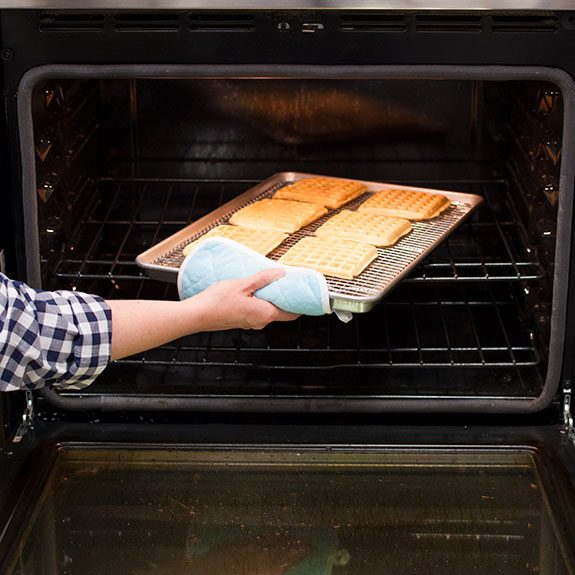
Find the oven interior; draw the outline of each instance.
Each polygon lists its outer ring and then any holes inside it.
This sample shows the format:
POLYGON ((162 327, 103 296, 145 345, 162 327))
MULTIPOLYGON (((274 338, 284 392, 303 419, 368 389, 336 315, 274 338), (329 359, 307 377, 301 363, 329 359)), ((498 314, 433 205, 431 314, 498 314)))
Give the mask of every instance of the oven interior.
POLYGON ((251 573, 297 575, 357 575, 377 572, 420 573, 535 573, 558 575, 570 573, 569 542, 550 505, 562 505, 540 475, 538 450, 523 448, 504 450, 371 450, 335 451, 264 449, 222 450, 116 447, 103 448, 61 445, 43 488, 30 504, 30 515, 23 521, 5 572, 11 575, 125 573, 148 575, 164 573, 230 574, 251 573))
MULTIPOLYGON (((149 279, 133 260, 142 251, 276 172, 296 171, 477 193, 486 199, 478 211, 375 309, 344 324, 334 317, 305 318, 257 331, 198 334, 113 364, 81 395, 237 398, 336 398, 344 412, 352 399, 447 398, 498 400, 539 397, 549 385, 554 346, 552 306, 562 277, 556 273, 556 248, 566 241, 559 225, 566 183, 560 176, 566 96, 558 85, 540 80, 302 78, 286 77, 47 78, 36 84, 31 94, 38 242, 27 255, 38 255, 37 284, 48 289, 78 289, 111 298, 176 298, 175 286, 149 279)), ((90 422, 87 442, 71 423, 52 423, 56 416, 44 410, 31 433, 42 439, 44 426, 62 426, 74 443, 59 443, 44 460, 34 453, 26 460, 34 471, 21 476, 20 496, 0 543, 4 571, 11 574, 122 572, 149 575, 162 573, 326 575, 373 573, 572 573, 574 564, 568 535, 573 525, 573 492, 564 467, 557 471, 550 448, 531 440, 455 441, 447 428, 423 442, 403 439, 395 449, 386 428, 381 437, 340 441, 324 429, 325 443, 304 429, 294 438, 280 428, 281 443, 253 446, 274 436, 253 425, 258 441, 245 442, 237 425, 230 425, 234 440, 217 442, 209 425, 204 431, 211 447, 191 446, 174 430, 175 443, 154 443, 123 414, 118 419, 129 440, 90 422)), ((28 449, 29 436, 12 450, 28 449)))
POLYGON ((250 78, 75 78, 42 80, 33 88, 32 102, 41 285, 48 289, 78 289, 111 298, 177 298, 175 286, 148 279, 133 260, 141 252, 277 171, 296 171, 469 192, 481 195, 486 201, 468 221, 370 313, 357 314, 348 325, 331 316, 270 325, 262 331, 197 334, 114 364, 83 394, 181 394, 247 398, 251 396, 399 398, 430 397, 484 398, 535 398, 543 392, 549 368, 558 212, 564 110, 562 89, 552 83, 533 80, 250 78))

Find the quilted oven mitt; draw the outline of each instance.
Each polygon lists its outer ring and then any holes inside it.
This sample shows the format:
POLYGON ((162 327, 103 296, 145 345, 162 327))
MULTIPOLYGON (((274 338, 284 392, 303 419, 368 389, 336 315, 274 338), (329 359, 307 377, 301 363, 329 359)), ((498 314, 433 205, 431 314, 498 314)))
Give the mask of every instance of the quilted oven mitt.
POLYGON ((178 291, 181 300, 194 296, 216 282, 226 280, 243 278, 262 270, 272 268, 282 268, 286 270, 286 275, 255 292, 255 296, 271 303, 285 311, 297 314, 316 316, 331 313, 327 283, 324 276, 315 270, 284 266, 232 240, 225 238, 207 238, 189 253, 182 264, 178 276, 178 291))

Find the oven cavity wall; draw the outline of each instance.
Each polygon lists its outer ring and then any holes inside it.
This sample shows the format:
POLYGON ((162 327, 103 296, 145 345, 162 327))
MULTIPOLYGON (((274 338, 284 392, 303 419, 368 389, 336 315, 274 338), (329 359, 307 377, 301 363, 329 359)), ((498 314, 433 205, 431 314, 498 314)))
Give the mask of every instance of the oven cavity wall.
MULTIPOLYGON (((107 119, 106 106, 114 107, 114 98, 105 96, 117 83, 122 92, 116 140, 101 126, 96 132, 99 162, 91 168, 98 210, 91 221, 79 216, 89 233, 82 241, 71 232, 72 242, 53 244, 61 248, 42 281, 42 266, 34 264, 33 234, 29 234, 27 277, 44 285, 68 285, 111 295, 170 296, 169 289, 134 275, 129 251, 153 239, 165 206, 166 222, 177 227, 189 217, 172 217, 172 203, 193 206, 194 217, 269 174, 272 163, 321 168, 300 142, 302 122, 286 132, 285 125, 272 124, 275 134, 262 133, 257 109, 249 108, 242 135, 252 130, 248 145, 236 145, 237 170, 228 160, 230 137, 217 143, 217 134, 225 133, 223 109, 219 126, 200 131, 201 123, 178 126, 166 121, 165 132, 190 132, 208 137, 188 151, 188 161, 171 162, 164 156, 151 163, 150 150, 161 156, 162 144, 145 125, 144 110, 152 120, 172 112, 153 105, 152 82, 181 84, 175 91, 185 93, 184 83, 204 79, 230 88, 245 81, 295 79, 347 82, 379 79, 400 85, 409 81, 439 86, 442 82, 462 85, 470 93, 465 123, 451 120, 450 133, 467 133, 473 144, 452 147, 473 160, 454 168, 453 157, 439 157, 448 147, 436 144, 421 129, 417 146, 361 146, 357 141, 336 153, 330 143, 318 141, 343 174, 380 168, 385 180, 404 181, 406 172, 421 183, 441 184, 448 164, 450 186, 471 185, 470 191, 491 196, 489 220, 475 220, 420 275, 405 282, 378 311, 359 318, 355 334, 328 318, 325 322, 303 319, 295 331, 273 328, 257 336, 222 334, 191 339, 115 366, 90 390, 97 394, 132 393, 134 380, 145 397, 175 391, 202 409, 204 395, 216 388, 224 403, 238 393, 252 409, 271 393, 278 410, 324 402, 328 409, 428 409, 436 397, 447 410, 538 409, 559 386, 565 323, 556 311, 565 307, 568 253, 555 247, 554 234, 569 246, 571 167, 557 161, 551 175, 559 173, 558 206, 553 206, 553 182, 548 190, 550 211, 537 191, 529 201, 511 174, 512 157, 524 154, 530 183, 545 171, 533 166, 545 147, 512 151, 512 138, 497 118, 513 112, 512 84, 532 82, 536 92, 544 82, 562 94, 567 119, 571 113, 570 78, 552 70, 562 66, 546 47, 551 42, 568 41, 560 19, 548 18, 541 20, 558 34, 542 36, 536 52, 524 33, 507 20, 490 50, 461 49, 458 66, 448 61, 464 43, 461 30, 452 30, 452 56, 440 52, 441 29, 420 31, 423 21, 409 14, 404 21, 418 23, 409 49, 379 50, 373 42, 384 37, 361 33, 358 22, 334 15, 334 20, 347 22, 340 32, 353 35, 354 54, 316 52, 310 59, 319 65, 304 63, 309 51, 276 47, 264 64, 233 64, 216 48, 209 66, 172 64, 124 66, 120 61, 138 61, 113 14, 105 14, 102 22, 115 21, 113 40, 97 59, 89 49, 55 57, 57 41, 69 47, 80 32, 59 35, 63 20, 36 15, 44 28, 39 41, 46 49, 44 60, 92 62, 52 67, 50 74, 32 81, 57 80, 99 84, 99 118, 107 119), (256 139, 276 139, 266 153, 256 158, 256 139), (114 65, 102 66, 112 52, 123 56, 114 65), (543 65, 537 69, 515 66, 521 60, 543 65), (408 317, 399 333, 388 333, 386 327, 399 325, 408 317), (123 203, 107 214, 115 196, 123 203), (63 248, 79 246, 75 259, 63 248), (125 179, 118 192, 113 178, 125 179), (103 236, 109 248, 98 253, 103 236), (166 179, 175 173, 177 177, 165 189, 166 179), (506 43, 526 50, 501 49, 506 43), (131 233, 149 226, 138 238, 131 233), (540 212, 528 215, 534 204, 540 212), (350 397, 351 385, 359 400, 350 397)), ((436 92, 423 89, 420 99, 428 108, 446 111, 461 95, 455 90, 440 103, 436 92)), ((503 23, 486 14, 477 20, 482 36, 465 36, 478 46, 503 23)), ((146 56, 149 63, 161 57, 167 36, 156 34, 159 50, 146 56)), ((196 61, 210 58, 198 35, 196 61)), ((239 60, 258 61, 249 44, 239 60)), ((231 34, 220 48, 231 55, 231 34)), ((19 99, 25 98, 30 85, 20 84, 19 99)), ((87 46, 95 47, 103 36, 94 34, 87 46)), ((183 52, 171 51, 174 62, 184 57, 183 52)), ((13 20, 32 23, 33 14, 13 20)), ((529 122, 518 119, 515 128, 525 128, 529 122)), ((207 45, 217 37, 204 31, 207 45)), ((563 152, 571 136, 563 134, 563 152)), ((258 30, 261 15, 250 26, 258 30)))

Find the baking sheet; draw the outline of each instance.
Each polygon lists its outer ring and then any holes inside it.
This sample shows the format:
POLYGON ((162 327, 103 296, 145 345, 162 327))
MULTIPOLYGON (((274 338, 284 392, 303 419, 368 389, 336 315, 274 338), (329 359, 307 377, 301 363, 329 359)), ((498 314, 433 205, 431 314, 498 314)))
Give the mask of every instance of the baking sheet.
MULTIPOLYGON (((422 260, 460 225, 483 200, 479 195, 393 184, 356 180, 366 185, 369 190, 341 208, 329 211, 327 215, 292 234, 277 248, 267 256, 276 261, 302 237, 312 235, 317 228, 342 209, 356 209, 373 193, 391 188, 443 194, 451 200, 452 205, 435 219, 419 222, 412 222, 413 231, 390 247, 378 248, 378 257, 356 278, 349 280, 326 276, 332 309, 359 312, 367 312, 422 260)), ((137 264, 144 268, 151 278, 175 283, 180 266, 184 259, 182 251, 186 245, 196 240, 215 226, 226 223, 233 213, 253 202, 270 197, 280 188, 289 184, 316 175, 296 172, 281 172, 257 185, 139 255, 136 259, 137 264)))

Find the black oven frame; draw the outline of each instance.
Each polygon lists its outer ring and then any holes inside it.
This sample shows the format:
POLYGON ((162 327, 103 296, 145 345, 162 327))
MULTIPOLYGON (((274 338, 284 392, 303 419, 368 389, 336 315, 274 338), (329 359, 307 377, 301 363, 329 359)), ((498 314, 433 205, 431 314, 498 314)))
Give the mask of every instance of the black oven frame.
MULTIPOLYGON (((52 413, 39 401, 39 415, 3 449, 0 460, 5 471, 0 478, 0 518, 5 535, 14 533, 12 527, 26 517, 26 501, 31 502, 60 446, 75 445, 106 447, 115 445, 142 448, 151 446, 183 448, 207 447, 230 449, 251 446, 326 449, 459 449, 464 447, 498 449, 519 446, 543 452, 542 473, 570 497, 570 508, 558 510, 564 518, 572 517, 575 459, 572 440, 563 432, 559 409, 524 416, 501 414, 437 414, 387 415, 383 420, 378 413, 353 415, 294 414, 290 416, 216 413, 202 414, 154 413, 142 423, 136 419, 112 414, 92 414, 80 403, 81 414, 52 413), (86 423, 66 422, 75 418, 86 423)), ((49 64, 88 65, 139 63, 223 66, 238 58, 246 65, 261 62, 262 52, 240 33, 200 33, 179 52, 183 33, 161 35, 148 30, 132 34, 115 33, 111 24, 99 36, 87 31, 70 32, 67 40, 61 44, 57 35, 41 34, 36 27, 39 11, 1 11, 4 104, 0 138, 8 153, 1 156, 4 192, 0 194, 0 240, 7 253, 7 272, 14 277, 27 279, 18 118, 18 87, 23 76, 33 68, 49 64), (152 38, 155 51, 147 54, 144 48, 152 38)), ((335 12, 269 11, 254 14, 264 47, 274 44, 279 35, 277 23, 287 21, 296 32, 285 37, 275 52, 279 64, 316 65, 367 65, 376 53, 382 66, 425 64, 444 66, 536 66, 560 69, 575 79, 575 61, 568 57, 575 47, 575 33, 571 24, 574 13, 556 13, 559 30, 554 33, 524 31, 495 35, 487 26, 492 13, 479 12, 479 21, 487 27, 479 33, 452 30, 416 31, 415 13, 407 13, 408 29, 402 38, 378 34, 353 34, 354 53, 346 53, 344 32, 329 31, 338 26, 340 16, 335 12), (320 18, 328 37, 330 49, 313 49, 322 43, 321 33, 303 33, 300 27, 312 17, 311 24, 320 18)), ((567 319, 559 388, 569 389, 574 375, 575 335, 575 230, 571 230, 571 254, 563 254, 571 263, 565 309, 559 311, 567 319)), ((16 427, 21 410, 20 394, 9 395, 11 429, 16 427)), ((0 539, 0 556, 14 540, 0 539)), ((575 534, 575 526, 567 519, 567 533, 575 534)), ((114 12, 105 12, 104 21, 110 23, 114 12)), ((271 56, 263 50, 266 66, 271 56)), ((446 14, 456 20, 462 13, 446 14)))
MULTIPOLYGON (((22 166, 22 187, 25 221, 24 225, 27 260, 27 279, 33 286, 40 287, 40 262, 36 197, 36 175, 34 169, 34 136, 31 109, 32 93, 35 86, 45 79, 94 78, 216 78, 243 77, 347 79, 432 79, 436 78, 478 80, 530 80, 535 78, 552 83, 562 90, 564 102, 564 121, 567 126, 575 115, 575 85, 568 76, 560 71, 546 68, 493 66, 470 67, 464 66, 292 66, 276 65, 272 67, 258 65, 250 66, 151 66, 145 65, 123 66, 66 66, 49 65, 32 69, 24 76, 19 87, 18 104, 22 166)), ((536 399, 470 399, 465 398, 413 399, 336 398, 322 397, 315 400, 323 411, 442 411, 533 412, 548 406, 559 388, 559 374, 557 370, 561 362, 565 316, 555 313, 552 323, 548 372, 543 394, 536 399)), ((100 395, 80 398, 64 397, 53 390, 43 390, 42 394, 53 403, 65 409, 94 409, 106 411, 135 410, 225 410, 233 406, 234 410, 295 411, 308 409, 310 401, 302 398, 254 397, 243 399, 203 397, 178 397, 168 398, 164 396, 130 397, 100 395)), ((557 246, 564 245, 570 234, 575 164, 562 162, 561 206, 558 219, 557 246)), ((567 274, 568 264, 565 253, 558 246, 556 250, 553 301, 554 310, 565 307, 567 292, 567 274)), ((563 154, 568 155, 575 144, 572 133, 567 130, 563 135, 563 154)))
MULTIPOLYGON (((575 76, 575 63, 568 57, 575 44, 575 12, 532 11, 527 13, 479 12, 350 11, 302 10, 217 11, 220 18, 212 28, 199 29, 192 22, 209 21, 215 12, 111 10, 72 11, 3 10, 1 16, 4 100, 7 123, 4 139, 9 151, 9 169, 8 198, 12 231, 5 238, 9 273, 23 279, 29 278, 30 262, 26 258, 26 219, 29 207, 22 200, 21 191, 26 184, 19 155, 28 153, 13 142, 22 142, 23 95, 29 96, 29 79, 37 79, 43 72, 93 74, 96 69, 109 74, 142 73, 145 68, 176 75, 189 72, 208 74, 217 68, 218 73, 232 75, 241 70, 281 76, 292 66, 301 74, 316 74, 319 68, 343 72, 369 70, 379 67, 389 75, 417 72, 430 77, 440 77, 447 71, 480 77, 502 70, 507 74, 522 76, 524 68, 549 71, 548 79, 564 77, 563 89, 567 89, 575 76), (176 23, 167 31, 163 17, 176 23), (380 28, 373 28, 373 22, 381 24, 380 28)), ((565 294, 555 312, 565 321, 563 357, 558 359, 562 369, 552 393, 532 409, 538 409, 549 404, 555 392, 569 387, 574 373, 575 321, 569 321, 575 314, 573 229, 569 229, 571 253, 557 253, 571 271, 564 281, 565 294)), ((143 409, 144 405, 136 401, 108 398, 62 398, 51 392, 46 392, 59 407, 70 409, 143 409)), ((424 400, 410 406, 408 410, 426 411, 435 408, 444 411, 515 411, 509 404, 491 409, 489 405, 474 405, 475 401, 429 404, 424 400)), ((210 402, 203 409, 243 409, 238 403, 224 404, 210 402)), ((573 167, 569 166, 562 174, 563 185, 572 191, 573 167)), ((267 402, 264 409, 289 410, 289 405, 275 399, 267 402)), ((174 400, 173 409, 199 409, 198 403, 181 403, 181 398, 174 400)), ((572 213, 572 192, 564 207, 572 213)), ((337 405, 336 410, 353 410, 353 405, 337 405)), ((160 405, 155 399, 146 406, 152 410, 160 405)), ((247 410, 258 409, 252 402, 242 406, 247 410)), ((382 405, 372 405, 373 411, 383 411, 382 405)), ((523 407, 518 412, 532 411, 523 407)))

